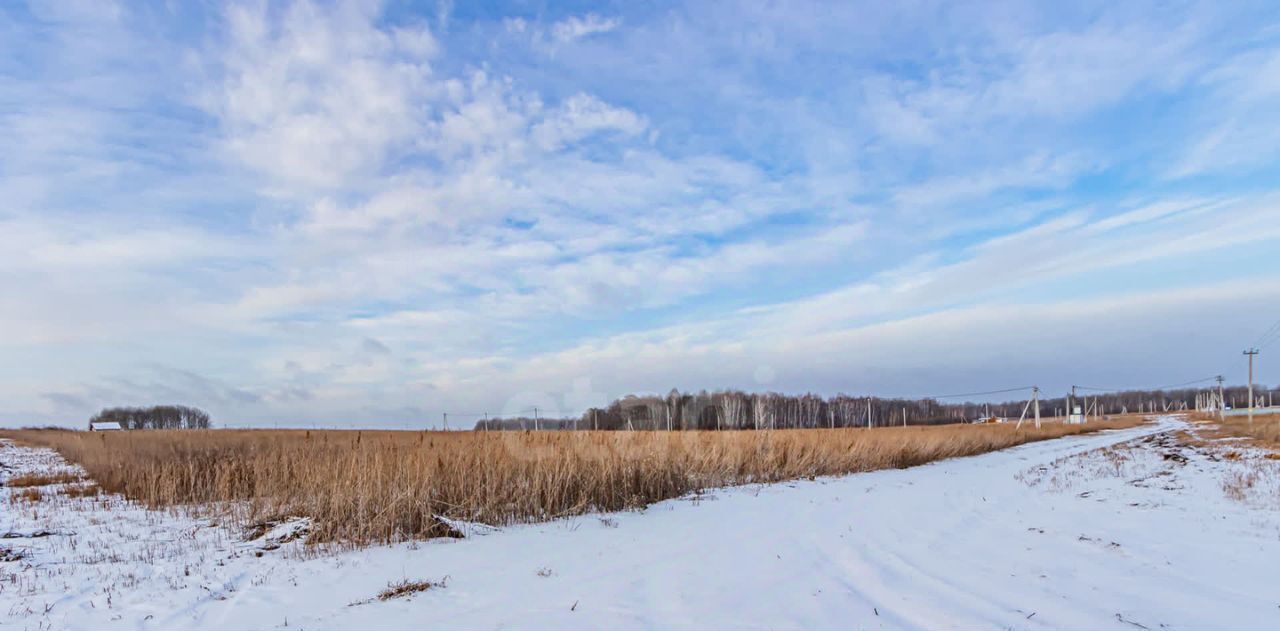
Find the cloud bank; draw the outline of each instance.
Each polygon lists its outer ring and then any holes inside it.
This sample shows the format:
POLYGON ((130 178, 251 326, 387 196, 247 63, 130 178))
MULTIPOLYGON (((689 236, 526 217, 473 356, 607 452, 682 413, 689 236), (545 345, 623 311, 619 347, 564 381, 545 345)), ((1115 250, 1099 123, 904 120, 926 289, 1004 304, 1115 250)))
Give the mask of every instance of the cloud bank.
POLYGON ((0 187, 0 423, 78 423, 98 406, 179 402, 206 407, 220 423, 421 426, 532 407, 569 414, 627 392, 719 387, 908 395, 1035 384, 1051 392, 1085 380, 1138 388, 1221 373, 1242 382, 1239 348, 1280 315, 1280 207, 1274 183, 1280 16, 1266 3, 1044 7, 995 3, 978 7, 797 4, 677 5, 592 13, 527 12, 521 5, 423 13, 371 2, 143 6, 52 2, 0 9, 0 187))

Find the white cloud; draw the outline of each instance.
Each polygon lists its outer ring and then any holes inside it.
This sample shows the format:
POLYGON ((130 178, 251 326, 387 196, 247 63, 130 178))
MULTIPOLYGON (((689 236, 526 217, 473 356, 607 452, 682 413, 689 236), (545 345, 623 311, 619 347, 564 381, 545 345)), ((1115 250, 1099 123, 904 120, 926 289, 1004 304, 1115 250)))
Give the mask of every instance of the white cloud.
POLYGON ((585 39, 611 32, 623 25, 620 17, 604 17, 594 13, 588 13, 580 16, 574 15, 548 25, 519 17, 502 19, 502 26, 504 31, 531 46, 533 50, 554 57, 565 47, 585 39))
POLYGON ((998 128, 1019 129, 1032 119, 1069 120, 1115 103, 1138 90, 1170 91, 1193 79, 1204 62, 1193 52, 1203 34, 1190 27, 1171 29, 1140 23, 1113 25, 1103 18, 1078 30, 1001 34, 977 49, 963 48, 936 61, 939 69, 921 78, 905 78, 879 73, 866 78, 868 112, 882 134, 891 139, 913 143, 935 144, 998 128))
POLYGON ((1280 131, 1273 122, 1273 105, 1280 96, 1280 51, 1247 51, 1231 59, 1204 77, 1201 85, 1213 95, 1206 107, 1196 115, 1204 121, 1200 131, 1192 137, 1184 153, 1168 172, 1169 177, 1176 178, 1235 171, 1250 171, 1266 164, 1280 154, 1280 131))
POLYGON ((568 43, 589 36, 613 31, 621 25, 621 20, 613 17, 603 17, 593 13, 589 13, 582 16, 571 16, 552 25, 550 30, 552 38, 559 43, 568 43))
POLYGON ((206 105, 221 119, 228 151, 244 163, 281 181, 281 185, 333 190, 353 185, 351 178, 373 173, 420 131, 420 100, 432 94, 430 61, 438 47, 428 31, 398 28, 389 32, 373 27, 371 13, 351 3, 329 8, 298 1, 290 6, 283 17, 273 18, 265 7, 231 6, 227 11, 229 41, 211 69, 223 78, 205 97, 206 105))
POLYGON ((615 131, 629 135, 637 135, 643 132, 646 126, 644 120, 633 112, 622 108, 613 107, 590 95, 579 93, 566 100, 559 109, 534 126, 532 132, 533 139, 545 150, 554 150, 579 141, 591 134, 606 131, 615 131))
MULTIPOLYGON (((1058 25, 1036 12, 982 14, 981 28, 914 7, 744 6, 731 16, 692 5, 658 15, 576 16, 557 22, 459 20, 443 4, 431 22, 383 13, 377 2, 279 5, 232 4, 207 27, 173 40, 168 17, 131 5, 94 5, 108 13, 49 14, 40 30, 0 11, 0 50, 9 59, 40 59, 40 68, 0 72, 0 129, 17 149, 0 155, 0 343, 8 361, 0 369, 0 414, 67 419, 87 406, 164 397, 210 405, 221 418, 418 419, 456 408, 495 411, 525 393, 556 398, 586 376, 605 392, 751 385, 763 365, 788 389, 953 387, 1033 373, 1062 380, 1060 355, 1085 352, 1055 341, 1031 360, 1017 352, 1041 339, 1075 339, 1111 366, 1128 336, 1172 333, 1206 315, 1196 296, 1234 301, 1227 317, 1240 329, 1275 301, 1272 271, 1239 272, 1279 239, 1277 202, 1262 187, 1170 188, 1142 176, 1172 153, 1142 130, 1111 123, 1114 109, 1148 112, 1153 101, 1186 99, 1207 113, 1169 136, 1188 137, 1182 175, 1266 166, 1273 53, 1262 44, 1226 55, 1212 46, 1213 20, 1136 19, 1112 8, 1058 25), (1222 269, 1226 285, 1212 288, 1194 269, 1222 269)), ((1193 357, 1208 356, 1210 343, 1196 340, 1193 357)), ((1148 355, 1168 350, 1144 336, 1148 355)), ((1168 370, 1196 363, 1171 357, 1168 370)))
MULTIPOLYGON (((681 326, 619 335, 513 361, 489 361, 448 367, 449 388, 461 402, 474 406, 494 399, 471 393, 486 389, 498 374, 502 383, 521 384, 525 391, 543 392, 554 401, 571 392, 579 379, 589 378, 593 387, 612 397, 635 391, 665 391, 674 385, 683 389, 739 387, 752 382, 755 371, 763 365, 779 375, 777 387, 790 392, 816 391, 915 396, 939 394, 921 385, 945 381, 951 388, 980 389, 1038 384, 1050 392, 1066 388, 1085 373, 1101 383, 1123 387, 1147 387, 1153 383, 1184 380, 1218 372, 1239 373, 1224 361, 1219 347, 1233 338, 1227 331, 1214 330, 1189 339, 1181 333, 1219 312, 1217 305, 1228 303, 1255 309, 1280 308, 1280 284, 1272 283, 1228 283, 1065 302, 1029 303, 1000 301, 870 324, 825 329, 761 330, 742 320, 681 326), (1178 339, 1180 343, 1151 348, 1151 339, 1178 339), (1108 365, 1094 365, 1105 355, 1108 365)), ((1246 314, 1229 314, 1224 319, 1239 324, 1252 322, 1246 314)))

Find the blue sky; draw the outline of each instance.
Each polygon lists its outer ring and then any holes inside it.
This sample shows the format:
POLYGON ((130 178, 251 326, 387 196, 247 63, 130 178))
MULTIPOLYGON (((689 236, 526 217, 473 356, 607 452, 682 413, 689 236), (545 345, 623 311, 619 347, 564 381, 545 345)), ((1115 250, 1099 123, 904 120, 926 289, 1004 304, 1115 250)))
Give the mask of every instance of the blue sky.
POLYGON ((1271 3, 710 3, 176 3, 40 2, 0 8, 0 423, 76 422, 103 405, 179 402, 205 407, 221 422, 400 425, 438 422, 442 412, 508 414, 532 407, 569 414, 625 393, 700 388, 899 394, 984 390, 1035 383, 1055 395, 1075 382, 1142 388, 1218 374, 1244 381, 1242 350, 1280 316, 1280 6, 1271 3))

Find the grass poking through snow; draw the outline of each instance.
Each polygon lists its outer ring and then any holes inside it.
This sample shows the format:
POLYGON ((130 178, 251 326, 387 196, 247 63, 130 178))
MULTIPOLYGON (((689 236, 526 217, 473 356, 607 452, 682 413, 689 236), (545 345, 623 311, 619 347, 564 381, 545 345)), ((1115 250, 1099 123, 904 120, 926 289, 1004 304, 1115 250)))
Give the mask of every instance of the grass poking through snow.
POLYGON ((378 594, 377 599, 384 602, 389 600, 406 597, 435 588, 441 588, 445 587, 445 580, 437 581, 429 581, 421 580, 413 581, 408 579, 389 584, 387 588, 378 594))

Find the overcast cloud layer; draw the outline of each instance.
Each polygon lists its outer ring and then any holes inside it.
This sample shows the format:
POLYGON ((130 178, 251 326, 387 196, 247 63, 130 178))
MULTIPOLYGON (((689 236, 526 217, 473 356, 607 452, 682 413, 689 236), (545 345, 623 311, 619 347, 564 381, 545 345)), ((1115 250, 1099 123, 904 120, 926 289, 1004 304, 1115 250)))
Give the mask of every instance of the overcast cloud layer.
POLYGON ((617 3, 581 10, 534 2, 493 9, 492 3, 134 3, 42 1, 0 8, 0 423, 77 423, 105 404, 185 403, 205 407, 219 423, 419 426, 527 410, 571 414, 625 393, 707 388, 924 395, 1037 384, 1054 395, 1074 384, 1147 388, 1215 375, 1244 382, 1242 350, 1280 316, 1280 11, 1275 2, 1029 3, 617 3))

